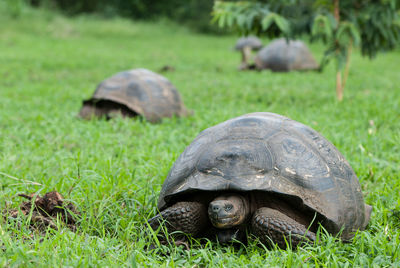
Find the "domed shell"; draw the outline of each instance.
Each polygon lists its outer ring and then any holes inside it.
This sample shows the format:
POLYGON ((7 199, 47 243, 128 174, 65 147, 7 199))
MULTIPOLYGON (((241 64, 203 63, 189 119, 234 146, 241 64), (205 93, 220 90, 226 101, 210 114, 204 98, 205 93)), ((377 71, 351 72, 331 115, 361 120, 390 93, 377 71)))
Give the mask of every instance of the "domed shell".
POLYGON ((270 69, 274 71, 308 70, 318 69, 319 65, 318 64, 307 47, 303 42, 299 40, 294 40, 278 39, 273 41, 267 46, 260 50, 257 54, 255 60, 256 65, 258 69, 270 69))
POLYGON ((112 101, 123 105, 132 111, 143 116, 150 122, 159 122, 163 117, 182 116, 187 115, 187 111, 177 90, 168 79, 147 69, 135 69, 131 70, 125 71, 116 74, 100 83, 97 87, 91 99, 84 101, 84 104, 89 103, 94 103, 100 100, 112 101))
POLYGON ((256 191, 271 192, 298 199, 302 205, 318 213, 328 220, 328 224, 331 232, 336 233, 344 226, 342 237, 348 239, 355 230, 364 228, 368 220, 365 214, 365 206, 359 182, 354 172, 348 163, 336 148, 316 131, 300 123, 279 115, 271 113, 252 113, 229 120, 207 129, 200 133, 178 158, 169 173, 162 187, 157 207, 161 210, 175 202, 183 194, 202 191, 256 191))
POLYGON ((258 50, 258 49, 262 48, 262 43, 260 39, 254 36, 246 36, 248 37, 243 37, 237 40, 235 47, 236 50, 241 50, 245 47, 247 46, 254 50, 258 50))

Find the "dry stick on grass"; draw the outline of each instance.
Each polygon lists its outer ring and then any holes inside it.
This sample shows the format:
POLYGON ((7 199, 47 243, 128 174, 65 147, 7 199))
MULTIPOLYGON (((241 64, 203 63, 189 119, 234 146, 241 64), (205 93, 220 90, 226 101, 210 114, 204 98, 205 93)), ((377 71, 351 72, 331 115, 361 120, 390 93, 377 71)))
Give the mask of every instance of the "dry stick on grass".
POLYGON ((20 179, 6 173, 2 172, 0 172, 0 175, 2 175, 11 179, 22 182, 26 184, 30 184, 35 185, 42 186, 42 184, 35 182, 27 180, 20 179))

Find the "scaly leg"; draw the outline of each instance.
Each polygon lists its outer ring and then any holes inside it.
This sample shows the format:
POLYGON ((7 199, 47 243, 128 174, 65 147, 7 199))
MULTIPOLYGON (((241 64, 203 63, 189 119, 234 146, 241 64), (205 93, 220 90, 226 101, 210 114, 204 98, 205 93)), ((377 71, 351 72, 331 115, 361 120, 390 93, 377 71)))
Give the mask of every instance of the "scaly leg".
POLYGON ((265 207, 264 207, 257 210, 254 214, 252 221, 252 230, 255 235, 259 237, 261 242, 265 244, 275 243, 282 248, 286 248, 286 244, 285 240, 295 248, 302 242, 306 242, 315 241, 315 235, 312 231, 308 230, 305 226, 297 222, 293 219, 284 214, 277 210, 265 207))
POLYGON ((176 231, 180 231, 184 233, 193 235, 194 236, 198 234, 207 226, 208 220, 208 216, 206 207, 202 204, 197 202, 178 202, 172 206, 167 208, 157 215, 149 220, 149 224, 153 230, 157 230, 162 222, 165 221, 168 234, 176 231))

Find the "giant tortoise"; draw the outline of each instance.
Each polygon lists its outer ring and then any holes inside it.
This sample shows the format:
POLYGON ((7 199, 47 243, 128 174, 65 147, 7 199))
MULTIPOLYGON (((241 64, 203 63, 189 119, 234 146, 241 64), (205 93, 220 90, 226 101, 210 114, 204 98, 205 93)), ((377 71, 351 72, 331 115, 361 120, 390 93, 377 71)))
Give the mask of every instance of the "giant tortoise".
POLYGON ((330 234, 339 235, 345 240, 351 239, 357 230, 363 230, 369 222, 372 207, 365 204, 357 176, 343 156, 333 145, 317 132, 309 127, 280 115, 260 112, 248 114, 227 121, 202 131, 176 160, 162 187, 158 202, 159 214, 149 220, 150 226, 156 230, 165 219, 168 233, 179 231, 195 236, 216 238, 221 242, 228 242, 244 233, 249 232, 259 237, 260 241, 266 244, 274 243, 285 249, 287 240, 294 247, 303 242, 314 241, 316 232, 320 223, 330 234))
POLYGON ((238 39, 238 40, 235 46, 235 50, 241 51, 242 57, 241 63, 239 67, 240 70, 244 70, 249 68, 249 61, 251 54, 252 50, 256 51, 262 48, 262 43, 260 39, 254 36, 248 36, 238 39))
POLYGON ((131 70, 125 71, 116 74, 100 83, 97 88, 92 97, 88 100, 83 101, 83 106, 80 112, 80 116, 86 119, 89 119, 94 116, 100 117, 104 116, 111 117, 116 114, 130 117, 141 115, 151 122, 159 122, 163 117, 182 116, 187 115, 187 111, 178 92, 168 79, 160 75, 146 69, 135 69, 131 70))
POLYGON ((269 45, 259 50, 255 58, 256 69, 269 69, 276 72, 284 72, 294 70, 314 70, 319 68, 319 66, 313 57, 311 53, 307 47, 302 41, 298 40, 287 40, 283 38, 272 41, 269 45))

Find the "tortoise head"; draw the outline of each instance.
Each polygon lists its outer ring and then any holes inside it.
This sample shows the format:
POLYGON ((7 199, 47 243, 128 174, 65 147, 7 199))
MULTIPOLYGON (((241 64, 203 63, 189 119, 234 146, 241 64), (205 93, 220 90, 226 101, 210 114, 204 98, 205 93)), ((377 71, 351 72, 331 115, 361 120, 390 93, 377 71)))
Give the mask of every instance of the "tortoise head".
POLYGON ((236 194, 228 194, 219 196, 212 201, 209 205, 208 212, 209 217, 213 226, 223 229, 227 229, 239 225, 245 221, 250 213, 250 208, 248 200, 244 197, 240 195, 236 194))

